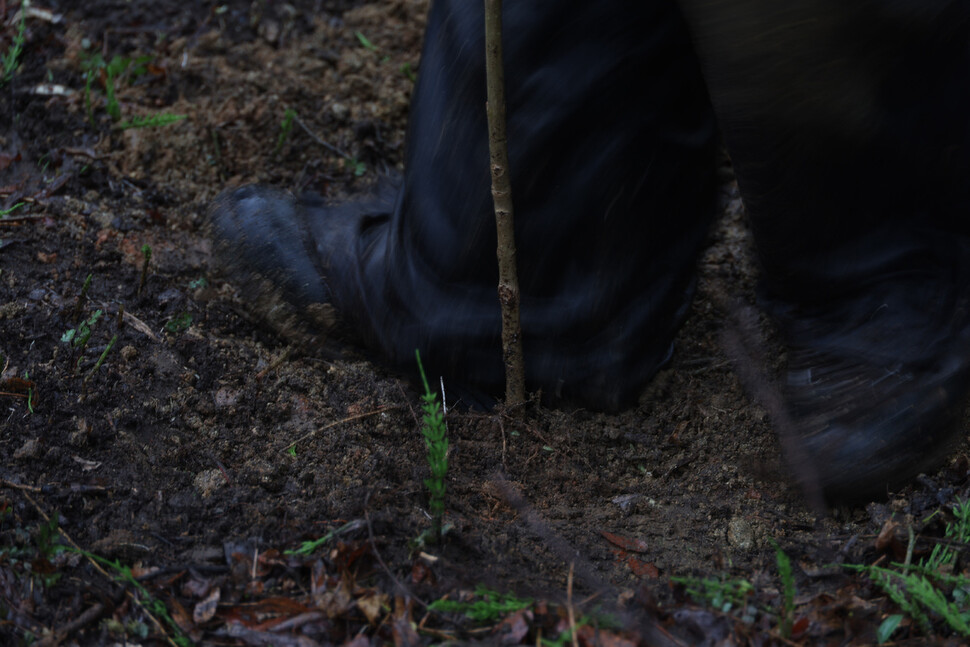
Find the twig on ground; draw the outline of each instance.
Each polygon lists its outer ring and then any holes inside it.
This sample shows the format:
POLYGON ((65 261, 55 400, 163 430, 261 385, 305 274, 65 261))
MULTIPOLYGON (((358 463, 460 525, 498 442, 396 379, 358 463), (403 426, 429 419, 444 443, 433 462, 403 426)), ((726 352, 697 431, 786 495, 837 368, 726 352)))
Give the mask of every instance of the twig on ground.
POLYGON ((356 420, 372 416, 387 411, 401 408, 400 405, 388 405, 375 410, 351 416, 335 421, 317 429, 307 433, 283 448, 283 451, 287 451, 299 443, 313 436, 318 433, 339 425, 356 420))
POLYGON ((95 603, 76 618, 59 628, 53 629, 50 634, 46 636, 36 643, 36 647, 53 647, 59 644, 66 638, 78 630, 100 618, 103 614, 105 610, 104 606, 100 603, 95 603))
POLYGON ((39 215, 26 215, 24 216, 10 216, 0 219, 0 226, 10 226, 27 222, 41 220, 47 216, 39 215))
POLYGON ((294 121, 319 145, 339 156, 346 159, 350 159, 350 156, 339 148, 323 140, 310 129, 302 120, 298 115, 294 115, 294 121))
POLYGON ((34 486, 25 485, 19 484, 0 478, 0 485, 7 488, 20 490, 25 492, 42 493, 42 488, 34 486))
POLYGON ((158 337, 146 323, 126 310, 123 315, 123 320, 127 322, 131 327, 145 335, 154 341, 159 341, 158 337))
POLYGON ((288 346, 279 357, 274 360, 267 366, 253 376, 258 380, 261 380, 270 372, 274 370, 284 363, 291 355, 293 350, 293 346, 288 346))

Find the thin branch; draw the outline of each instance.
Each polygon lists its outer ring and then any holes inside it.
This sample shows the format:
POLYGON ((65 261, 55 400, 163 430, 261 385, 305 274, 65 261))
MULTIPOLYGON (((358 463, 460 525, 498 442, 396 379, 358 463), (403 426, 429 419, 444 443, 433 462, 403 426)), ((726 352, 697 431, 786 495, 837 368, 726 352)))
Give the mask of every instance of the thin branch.
POLYGON ((492 185, 497 231, 497 252, 499 273, 498 294, 502 312, 502 332, 503 358, 506 371, 506 406, 513 406, 525 402, 524 365, 519 307, 520 298, 516 264, 513 209, 506 132, 506 109, 504 93, 504 75, 502 57, 502 0, 485 0, 485 23, 487 106, 492 185))

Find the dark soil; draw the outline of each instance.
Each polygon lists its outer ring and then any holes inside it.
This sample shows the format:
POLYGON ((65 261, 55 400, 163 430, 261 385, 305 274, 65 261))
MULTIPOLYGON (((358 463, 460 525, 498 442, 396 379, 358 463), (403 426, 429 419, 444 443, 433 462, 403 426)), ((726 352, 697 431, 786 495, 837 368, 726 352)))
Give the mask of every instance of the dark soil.
MULTIPOLYGON (((755 277, 740 198, 725 165, 721 218, 700 264, 700 289, 670 368, 660 373, 633 409, 617 415, 535 409, 519 420, 500 414, 448 414, 451 446, 445 521, 453 526, 441 547, 413 543, 429 526, 418 396, 408 384, 348 350, 339 358, 286 342, 251 318, 235 285, 211 273, 201 222, 208 202, 225 187, 255 181, 335 196, 360 192, 401 163, 412 71, 417 74, 426 0, 183 3, 166 0, 95 1, 32 6, 21 64, 0 94, 0 211, 24 203, 0 220, 0 641, 4 644, 163 644, 177 631, 154 623, 121 584, 78 553, 53 550, 45 530, 55 521, 63 542, 129 567, 188 637, 209 644, 427 643, 448 639, 493 640, 494 634, 454 615, 427 613, 423 604, 445 596, 456 600, 480 584, 546 601, 525 614, 505 614, 508 644, 558 636, 572 607, 592 625, 596 604, 617 614, 621 628, 583 642, 782 643, 777 612, 782 604, 773 540, 795 564, 795 639, 808 643, 874 642, 876 626, 896 607, 861 576, 833 565, 902 559, 910 528, 920 537, 939 537, 953 501, 969 494, 964 451, 943 470, 867 507, 818 515, 790 482, 766 411, 748 400, 720 343, 727 304, 753 304, 755 277), (754 584, 754 619, 694 605, 670 577, 744 578, 754 584), (122 119, 165 113, 187 116, 171 126, 121 130, 107 112, 106 85, 116 83, 122 119), (94 55, 152 59, 114 80, 101 70, 85 93, 85 63, 94 55), (307 558, 282 553, 340 528, 342 532, 307 558), (61 339, 100 311, 87 345, 61 339), (281 125, 288 108, 298 116, 283 141, 281 125), (152 254, 142 287, 145 244, 152 254)), ((0 54, 17 34, 17 7, 1 1, 0 54)), ((785 361, 762 320, 768 363, 757 371, 773 377, 785 361)), ((894 638, 926 639, 925 630, 905 619, 894 638)))

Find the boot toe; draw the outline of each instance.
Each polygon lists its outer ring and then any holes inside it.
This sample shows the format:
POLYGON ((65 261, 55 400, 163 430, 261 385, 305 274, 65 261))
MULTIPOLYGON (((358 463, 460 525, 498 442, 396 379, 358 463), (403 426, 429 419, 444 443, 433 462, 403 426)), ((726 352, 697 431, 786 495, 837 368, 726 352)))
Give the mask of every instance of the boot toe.
POLYGON ((309 238, 307 216, 294 196, 276 189, 253 185, 231 190, 218 197, 209 210, 208 226, 220 264, 232 273, 249 273, 275 284, 280 293, 289 301, 300 307, 330 302, 330 294, 324 278, 324 268, 320 267, 313 250, 313 241, 309 238))
POLYGON ((961 419, 970 389, 968 363, 951 356, 940 362, 930 362, 908 370, 887 370, 852 361, 831 362, 817 371, 820 376, 816 380, 789 388, 789 402, 796 403, 794 455, 789 460, 800 462, 799 470, 807 490, 820 493, 829 504, 855 504, 886 497, 888 492, 905 484, 918 474, 938 468, 962 436, 961 419))

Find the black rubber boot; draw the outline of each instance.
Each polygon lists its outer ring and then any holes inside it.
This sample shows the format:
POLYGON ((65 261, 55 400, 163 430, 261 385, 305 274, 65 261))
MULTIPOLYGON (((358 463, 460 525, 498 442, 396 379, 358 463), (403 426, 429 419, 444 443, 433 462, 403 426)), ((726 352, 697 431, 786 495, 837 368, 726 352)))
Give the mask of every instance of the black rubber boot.
MULTIPOLYGON (((517 241, 527 387, 551 399, 611 410, 632 403, 646 382, 669 357, 673 334, 685 315, 692 291, 695 256, 703 241, 714 207, 714 119, 682 17, 673 2, 551 0, 506 4, 504 18, 509 147, 517 241)), ((331 302, 339 318, 391 364, 413 374, 416 347, 433 373, 494 395, 503 391, 494 224, 488 161, 482 5, 464 0, 436 0, 432 5, 412 108, 404 179, 393 203, 330 207, 251 186, 222 196, 210 213, 217 246, 257 274, 277 281, 286 299, 301 308, 323 301, 331 302)))
POLYGON ((970 382, 970 116, 970 4, 946 0, 859 1, 821 0, 682 0, 754 230, 764 274, 764 305, 777 319, 791 349, 788 392, 799 448, 791 459, 807 464, 811 489, 820 491, 831 501, 859 502, 874 497, 941 463, 963 432, 963 414, 970 382))

